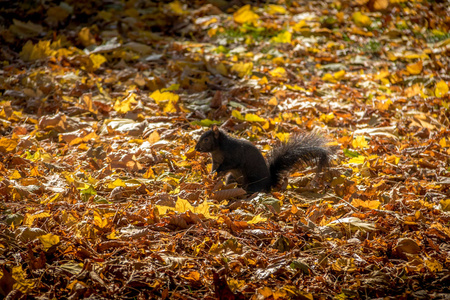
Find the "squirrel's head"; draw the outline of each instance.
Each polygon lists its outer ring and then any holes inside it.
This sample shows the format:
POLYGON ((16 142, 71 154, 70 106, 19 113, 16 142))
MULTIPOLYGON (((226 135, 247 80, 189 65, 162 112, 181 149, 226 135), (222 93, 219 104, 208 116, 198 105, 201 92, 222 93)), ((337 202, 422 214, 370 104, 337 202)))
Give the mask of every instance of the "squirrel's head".
POLYGON ((195 147, 195 150, 201 152, 211 152, 215 150, 219 146, 218 143, 219 137, 221 133, 220 132, 219 128, 215 125, 213 125, 211 129, 203 133, 197 143, 195 147))

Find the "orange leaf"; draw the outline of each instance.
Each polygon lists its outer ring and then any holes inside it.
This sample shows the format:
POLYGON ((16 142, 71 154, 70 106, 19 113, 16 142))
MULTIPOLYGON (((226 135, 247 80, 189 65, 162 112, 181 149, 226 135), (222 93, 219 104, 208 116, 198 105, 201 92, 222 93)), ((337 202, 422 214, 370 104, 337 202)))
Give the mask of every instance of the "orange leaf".
POLYGON ((354 199, 351 203, 353 206, 358 207, 366 208, 371 209, 378 209, 379 205, 380 207, 381 202, 377 200, 373 200, 365 201, 358 199, 354 199))
POLYGON ((408 72, 412 75, 417 75, 421 73, 423 68, 423 64, 421 60, 420 60, 416 63, 407 65, 406 68, 408 72))
POLYGON ((15 149, 18 144, 17 140, 16 140, 5 138, 4 137, 0 139, 0 152, 5 152, 3 153, 11 152, 15 149))

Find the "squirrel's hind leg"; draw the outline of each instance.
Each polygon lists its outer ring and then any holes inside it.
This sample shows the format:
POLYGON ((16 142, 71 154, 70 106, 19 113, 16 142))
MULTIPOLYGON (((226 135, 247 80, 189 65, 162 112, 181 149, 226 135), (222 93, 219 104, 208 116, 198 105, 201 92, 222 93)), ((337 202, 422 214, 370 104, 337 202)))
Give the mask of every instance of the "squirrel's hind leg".
POLYGON ((246 181, 243 174, 237 169, 233 169, 235 170, 231 170, 227 175, 225 179, 226 180, 226 184, 229 184, 235 182, 240 186, 242 186, 244 185, 246 181))

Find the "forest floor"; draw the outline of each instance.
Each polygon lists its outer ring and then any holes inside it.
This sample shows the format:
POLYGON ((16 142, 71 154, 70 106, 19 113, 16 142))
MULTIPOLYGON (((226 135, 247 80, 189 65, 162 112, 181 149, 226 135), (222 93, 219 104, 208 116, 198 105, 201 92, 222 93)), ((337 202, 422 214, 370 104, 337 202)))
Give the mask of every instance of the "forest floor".
POLYGON ((0 1, 0 296, 12 299, 184 299, 450 299, 450 33, 450 15, 447 1, 366 0, 278 1, 106 1, 69 0, 61 1, 0 1), (316 177, 314 167, 301 167, 292 172, 285 188, 245 198, 235 186, 225 186, 221 179, 211 174, 211 158, 193 150, 199 135, 215 123, 234 136, 251 141, 265 154, 280 141, 285 141, 291 133, 315 131, 327 138, 337 151, 330 169, 316 177))

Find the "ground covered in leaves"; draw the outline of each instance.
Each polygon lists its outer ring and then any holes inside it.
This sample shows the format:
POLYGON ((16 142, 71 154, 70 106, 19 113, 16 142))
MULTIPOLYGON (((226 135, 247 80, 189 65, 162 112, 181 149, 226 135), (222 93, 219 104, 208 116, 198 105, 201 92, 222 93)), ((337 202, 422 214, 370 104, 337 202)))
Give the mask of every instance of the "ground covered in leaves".
POLYGON ((450 192, 449 83, 450 18, 447 1, 366 0, 304 1, 173 1, 56 1, 10 1, 0 7, 0 295, 9 299, 102 299, 333 299, 390 297, 394 299, 443 299, 450 293, 450 192), (210 158, 193 150, 199 136, 210 124, 223 124, 223 129, 254 143, 266 154, 272 146, 294 132, 318 131, 338 148, 332 170, 316 178, 313 168, 300 168, 290 176, 287 188, 236 201, 236 190, 210 175, 210 158))

